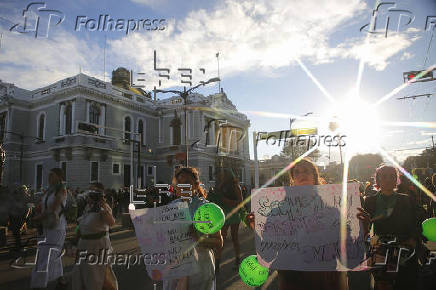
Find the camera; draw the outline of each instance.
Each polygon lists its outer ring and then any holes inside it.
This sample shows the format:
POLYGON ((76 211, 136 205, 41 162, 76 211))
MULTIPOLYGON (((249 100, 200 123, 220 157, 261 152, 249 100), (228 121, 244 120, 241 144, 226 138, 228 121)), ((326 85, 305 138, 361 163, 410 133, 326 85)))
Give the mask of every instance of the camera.
POLYGON ((97 202, 103 200, 104 194, 103 192, 93 191, 92 191, 88 192, 89 199, 90 198, 95 202, 97 202))
POLYGON ((88 196, 93 202, 94 203, 91 209, 91 212, 100 212, 101 207, 100 204, 104 197, 104 193, 102 192, 94 191, 90 191, 89 193, 88 191, 88 196))

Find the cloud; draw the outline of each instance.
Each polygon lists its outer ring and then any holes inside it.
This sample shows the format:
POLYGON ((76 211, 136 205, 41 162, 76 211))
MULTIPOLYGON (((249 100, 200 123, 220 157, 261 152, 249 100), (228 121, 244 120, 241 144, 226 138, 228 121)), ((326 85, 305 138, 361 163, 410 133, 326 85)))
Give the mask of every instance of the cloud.
POLYGON ((6 81, 12 82, 21 88, 33 89, 47 85, 66 77, 78 74, 81 65, 88 70, 89 74, 95 76, 102 75, 102 65, 100 70, 95 70, 95 64, 102 62, 102 58, 100 54, 96 54, 95 51, 102 51, 97 45, 77 38, 71 33, 56 28, 56 32, 50 31, 50 38, 35 38, 31 35, 8 33, 3 34, 2 46, 0 56, 0 65, 9 67, 0 72, 0 78, 6 81))
POLYGON ((418 141, 411 141, 406 144, 408 145, 418 145, 429 144, 431 142, 431 138, 427 138, 429 139, 426 139, 418 141))
MULTIPOLYGON (((384 70, 389 63, 388 60, 400 52, 411 46, 419 37, 410 37, 413 32, 408 31, 401 33, 391 34, 388 38, 383 35, 370 35, 366 38, 357 38, 346 41, 338 46, 335 53, 342 58, 353 58, 357 60, 363 59, 365 63, 373 67, 377 70, 380 71, 384 70)), ((403 56, 405 55, 410 58, 411 54, 406 52, 403 56)))
POLYGON ((436 132, 430 132, 424 131, 420 131, 420 134, 423 136, 429 136, 436 135, 436 132))
POLYGON ((167 0, 130 0, 135 3, 144 5, 152 8, 161 7, 169 1, 167 0))
POLYGON ((391 131, 387 131, 385 134, 386 137, 394 136, 395 134, 399 134, 404 133, 404 130, 389 130, 391 131))
POLYGON ((415 150, 396 151, 391 151, 389 152, 391 156, 393 156, 397 161, 401 163, 405 161, 408 156, 416 156, 422 153, 423 149, 417 149, 415 150))
POLYGON ((332 61, 332 53, 328 43, 329 37, 339 27, 363 12, 366 6, 364 2, 356 0, 291 1, 280 0, 266 1, 242 1, 228 0, 218 3, 212 11, 200 9, 191 12, 182 20, 173 20, 168 22, 168 29, 154 33, 135 33, 110 42, 112 57, 122 63, 136 63, 143 72, 149 72, 153 63, 153 50, 156 49, 161 67, 169 68, 177 76, 177 69, 183 65, 190 67, 198 73, 198 68, 204 68, 210 73, 206 78, 216 76, 217 64, 215 54, 220 51, 220 68, 222 75, 232 75, 239 72, 254 71, 260 73, 287 66, 295 63, 295 58, 306 58, 316 64, 332 61))
POLYGON ((411 59, 413 56, 414 55, 408 52, 404 52, 400 59, 401 61, 411 59))
MULTIPOLYGON (((230 76, 243 72, 253 72, 271 76, 279 68, 295 64, 297 58, 316 64, 332 62, 336 59, 348 58, 355 59, 365 58, 369 65, 381 70, 387 66, 389 59, 411 45, 417 38, 408 38, 410 31, 384 38, 370 36, 368 44, 364 43, 365 33, 359 38, 345 40, 342 44, 332 47, 329 44, 332 35, 337 31, 346 27, 358 17, 371 14, 363 0, 324 0, 302 1, 274 0, 224 0, 216 3, 214 9, 199 9, 191 11, 187 16, 179 20, 167 19, 166 30, 135 32, 114 40, 108 40, 107 55, 107 62, 113 68, 124 66, 137 72, 145 72, 146 86, 148 90, 158 83, 157 72, 153 71, 153 50, 157 51, 157 68, 170 68, 170 81, 160 77, 163 87, 181 85, 181 72, 178 68, 192 68, 193 85, 217 75, 217 61, 215 54, 220 51, 219 61, 221 76, 230 76), (205 68, 205 75, 199 68, 205 68)), ((98 77, 102 75, 102 55, 94 52, 103 50, 91 39, 82 40, 58 27, 56 35, 50 31, 50 38, 38 40, 20 35, 4 34, 5 53, 0 54, 0 63, 9 67, 0 76, 27 88, 44 85, 63 77, 77 73, 79 65, 87 64, 88 70, 98 77), (33 77, 35 70, 39 72, 38 78, 33 77)), ((161 5, 156 0, 131 0, 137 3, 148 5, 161 5)))

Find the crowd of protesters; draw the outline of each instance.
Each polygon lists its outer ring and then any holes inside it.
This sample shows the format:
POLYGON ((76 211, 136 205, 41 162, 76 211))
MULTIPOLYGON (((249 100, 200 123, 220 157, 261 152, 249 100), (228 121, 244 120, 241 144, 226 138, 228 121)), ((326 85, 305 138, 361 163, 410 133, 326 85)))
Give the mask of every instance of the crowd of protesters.
MULTIPOLYGON (((102 183, 94 183, 86 190, 67 188, 64 183, 62 170, 54 167, 50 172, 48 189, 39 194, 29 191, 26 186, 18 186, 12 190, 0 186, 0 197, 8 202, 4 203, 0 212, 3 224, 8 222, 15 241, 15 251, 21 251, 21 232, 26 230, 26 221, 38 227, 39 239, 44 239, 44 243, 38 243, 39 256, 50 256, 50 259, 39 259, 32 273, 31 287, 35 289, 46 288, 49 281, 57 281, 57 289, 65 289, 67 283, 63 275, 62 262, 59 255, 49 255, 50 250, 54 248, 61 252, 64 245, 67 222, 78 222, 77 241, 77 249, 97 253, 101 250, 113 251, 109 236, 109 229, 121 214, 128 211, 130 197, 128 188, 118 189, 105 189, 102 183), (76 212, 69 217, 70 208, 73 203, 76 212), (37 271, 46 267, 49 271, 37 271)), ((415 250, 418 254, 400 267, 397 275, 388 275, 382 272, 371 271, 376 289, 428 289, 427 285, 434 285, 435 274, 427 280, 419 276, 419 254, 423 252, 425 239, 421 234, 420 226, 423 220, 436 216, 436 207, 434 201, 405 176, 398 173, 393 166, 381 165, 377 169, 373 178, 365 182, 349 180, 360 184, 361 204, 357 218, 361 220, 365 235, 370 236, 370 227, 374 236, 392 235, 415 250)), ((147 187, 146 202, 142 207, 150 207, 186 201, 177 184, 190 184, 192 188, 192 200, 189 204, 191 215, 202 204, 209 201, 218 204, 227 215, 249 195, 247 188, 241 187, 239 181, 229 168, 218 171, 216 187, 207 191, 201 186, 200 173, 194 168, 180 168, 175 171, 169 190, 170 194, 162 194, 162 190, 153 186, 147 187)), ((235 270, 240 262, 240 250, 238 231, 241 221, 254 230, 254 214, 248 214, 243 207, 227 219, 222 229, 215 234, 200 238, 199 232, 192 231, 192 238, 201 242, 196 246, 201 275, 191 276, 164 282, 164 289, 215 289, 220 267, 220 261, 223 243, 230 228, 235 256, 235 270)), ((318 272, 286 271, 278 270, 279 289, 371 289, 369 275, 347 275, 343 272, 318 272)), ((118 282, 110 265, 91 265, 84 263, 74 267, 71 277, 73 289, 118 289, 118 282)), ((289 170, 290 186, 327 184, 329 178, 320 176, 316 165, 308 159, 303 159, 289 170)), ((435 193, 436 174, 417 180, 431 192, 435 193)))

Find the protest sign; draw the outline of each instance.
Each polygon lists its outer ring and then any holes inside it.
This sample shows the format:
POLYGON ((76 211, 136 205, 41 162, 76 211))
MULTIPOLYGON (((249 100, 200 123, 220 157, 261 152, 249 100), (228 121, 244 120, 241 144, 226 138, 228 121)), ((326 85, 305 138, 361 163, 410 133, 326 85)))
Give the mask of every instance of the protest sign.
POLYGON ((165 254, 165 262, 163 263, 156 259, 156 264, 146 263, 147 271, 154 280, 168 280, 193 275, 199 271, 197 264, 197 253, 194 247, 194 241, 190 234, 191 218, 187 203, 180 202, 159 207, 134 210, 130 210, 130 214, 135 230, 136 236, 143 255, 150 254, 160 256, 165 254))
POLYGON ((256 248, 260 264, 269 268, 306 271, 339 271, 351 269, 357 270, 362 268, 356 267, 362 262, 364 255, 363 229, 361 230, 359 221, 356 217, 357 209, 360 205, 360 198, 357 183, 349 183, 347 187, 346 212, 343 236, 346 240, 346 256, 341 254, 341 237, 340 226, 341 222, 342 190, 342 184, 332 184, 312 186, 303 186, 264 188, 258 190, 256 194, 252 194, 252 210, 255 215, 256 248))

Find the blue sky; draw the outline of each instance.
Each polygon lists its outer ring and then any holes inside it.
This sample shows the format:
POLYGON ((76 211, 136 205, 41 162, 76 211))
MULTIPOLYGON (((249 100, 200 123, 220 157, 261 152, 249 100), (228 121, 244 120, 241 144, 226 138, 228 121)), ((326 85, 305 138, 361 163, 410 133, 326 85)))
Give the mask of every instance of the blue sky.
MULTIPOLYGON (((251 121, 250 131, 273 131, 289 128, 289 119, 264 117, 251 112, 255 111, 270 112, 300 116, 312 111, 316 117, 324 115, 333 106, 298 64, 298 58, 334 98, 342 105, 356 82, 360 60, 365 59, 359 96, 368 103, 373 103, 403 83, 402 75, 404 71, 423 69, 425 56, 431 36, 431 31, 425 31, 427 16, 436 16, 436 0, 394 1, 397 9, 407 10, 402 14, 414 17, 410 25, 405 25, 407 17, 402 18, 397 33, 395 17, 386 37, 359 31, 361 27, 370 22, 375 1, 352 0, 330 0, 296 1, 277 0, 177 1, 168 0, 94 1, 45 1, 47 9, 61 10, 66 17, 60 25, 50 27, 48 37, 36 38, 31 33, 21 34, 8 31, 10 23, 23 23, 22 11, 32 1, 1 1, 0 6, 0 27, 2 35, 2 45, 0 49, 0 79, 27 89, 34 89, 81 72, 103 79, 103 49, 106 36, 106 81, 110 78, 111 71, 120 66, 149 74, 146 84, 146 91, 158 83, 153 73, 153 50, 157 51, 158 63, 171 69, 171 80, 163 83, 165 87, 181 85, 177 68, 188 67, 193 69, 194 84, 217 75, 217 60, 214 53, 220 52, 220 71, 224 90, 239 110, 245 112, 251 121), (74 30, 77 15, 98 19, 100 14, 106 14, 115 19, 165 19, 165 29, 161 31, 133 31, 126 36, 125 32, 74 30), (200 73, 199 68, 206 68, 205 76, 200 73)), ((436 109, 436 81, 411 84, 375 109, 377 118, 387 121, 434 122, 436 109), (431 97, 399 102, 398 97, 433 92, 431 97)), ((408 154, 416 154, 421 150, 397 151, 392 150, 431 146, 431 133, 436 133, 436 128, 398 127, 380 128, 379 144, 401 162, 408 154)), ((259 147, 259 157, 276 155, 282 148, 261 143, 259 147)), ((436 35, 434 35, 426 61, 426 67, 436 63, 436 35)), ((217 85, 199 90, 205 95, 218 91, 217 85)), ((380 14, 378 21, 385 19, 387 8, 393 6, 388 4, 380 14)), ((368 128, 362 130, 371 138, 372 124, 368 121, 368 128)), ((374 148, 362 149, 358 152, 373 152, 374 148)), ((367 118, 373 117, 372 110, 361 108, 368 111, 367 118)), ((333 152, 334 158, 338 160, 338 152, 333 152)))

